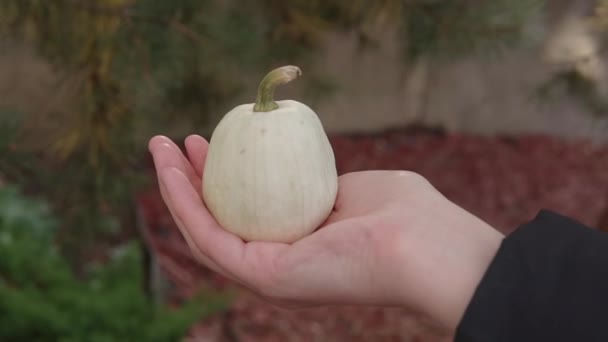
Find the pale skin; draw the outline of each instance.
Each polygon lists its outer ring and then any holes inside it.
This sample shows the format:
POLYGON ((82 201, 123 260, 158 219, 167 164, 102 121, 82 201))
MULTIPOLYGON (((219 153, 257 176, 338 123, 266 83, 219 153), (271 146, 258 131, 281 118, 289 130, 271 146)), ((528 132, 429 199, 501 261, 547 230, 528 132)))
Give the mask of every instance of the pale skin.
POLYGON ((407 171, 368 171, 345 174, 340 177, 338 195, 333 213, 321 227, 312 234, 292 244, 257 242, 245 242, 220 227, 205 207, 201 194, 201 184, 208 142, 200 136, 192 135, 185 140, 186 155, 168 138, 159 135, 150 140, 149 149, 153 156, 163 199, 197 260, 211 269, 244 286, 265 299, 281 307, 293 308, 337 304, 387 306, 400 307, 417 312, 431 319, 448 333, 455 331, 476 288, 497 251, 504 236, 483 221, 456 205, 441 194, 423 176, 407 171))

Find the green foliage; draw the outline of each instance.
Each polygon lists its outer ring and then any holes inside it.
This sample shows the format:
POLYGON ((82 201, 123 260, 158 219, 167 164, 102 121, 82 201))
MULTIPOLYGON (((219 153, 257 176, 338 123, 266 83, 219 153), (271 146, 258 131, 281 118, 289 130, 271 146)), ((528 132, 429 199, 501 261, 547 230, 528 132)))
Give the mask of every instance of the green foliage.
POLYGON ((592 81, 582 76, 575 70, 566 70, 554 74, 547 80, 539 85, 533 94, 533 99, 542 105, 551 101, 561 99, 567 97, 575 101, 587 110, 585 111, 597 119, 605 115, 608 109, 608 99, 605 94, 598 91, 598 85, 592 81))
POLYGON ((526 27, 535 20, 539 20, 545 1, 541 0, 502 0, 475 2, 464 1, 427 0, 429 1, 413 1, 404 8, 405 18, 403 28, 406 38, 406 56, 414 59, 423 55, 453 58, 477 52, 496 52, 512 47, 527 40, 526 27))
POLYGON ((183 336, 194 321, 223 309, 227 299, 220 296, 197 299, 178 309, 168 309, 149 302, 140 288, 141 269, 140 257, 135 246, 130 244, 119 250, 108 263, 91 266, 85 279, 79 279, 71 271, 66 260, 60 255, 53 242, 53 236, 60 222, 51 213, 49 207, 42 202, 26 199, 15 187, 2 187, 0 191, 0 258, 0 314, 2 321, 0 328, 0 340, 6 341, 177 341, 183 336))
POLYGON ((357 33, 362 43, 373 43, 374 38, 370 32, 375 26, 383 30, 396 28, 402 33, 400 38, 407 61, 423 56, 454 58, 479 51, 498 51, 510 47, 527 39, 526 30, 527 25, 540 19, 545 0, 502 0, 477 2, 466 0, 414 0, 410 1, 388 0, 325 1, 321 0, 265 0, 260 3, 273 25, 271 36, 274 40, 310 49, 315 47, 327 31, 353 31, 357 33))
POLYGON ((591 119, 595 121, 594 129, 601 128, 600 121, 608 112, 608 80, 606 76, 603 56, 608 42, 608 1, 600 0, 595 3, 592 13, 585 16, 578 17, 562 22, 560 27, 553 33, 553 39, 546 47, 547 61, 559 68, 555 72, 537 86, 533 94, 533 100, 542 105, 552 101, 567 98, 574 101, 585 109, 584 114, 591 115, 591 119), (572 19, 577 19, 573 23, 572 19))

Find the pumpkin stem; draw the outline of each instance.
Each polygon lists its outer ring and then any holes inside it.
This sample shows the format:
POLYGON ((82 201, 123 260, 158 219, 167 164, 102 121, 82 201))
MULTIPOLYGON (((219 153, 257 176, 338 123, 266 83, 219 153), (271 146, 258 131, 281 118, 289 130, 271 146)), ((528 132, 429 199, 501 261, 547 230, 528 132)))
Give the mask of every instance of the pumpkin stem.
POLYGON ((273 70, 264 77, 259 86, 256 101, 253 110, 255 112, 266 112, 274 110, 278 108, 278 104, 274 100, 274 96, 275 88, 279 85, 287 83, 293 80, 302 74, 301 70, 296 66, 284 66, 273 70))

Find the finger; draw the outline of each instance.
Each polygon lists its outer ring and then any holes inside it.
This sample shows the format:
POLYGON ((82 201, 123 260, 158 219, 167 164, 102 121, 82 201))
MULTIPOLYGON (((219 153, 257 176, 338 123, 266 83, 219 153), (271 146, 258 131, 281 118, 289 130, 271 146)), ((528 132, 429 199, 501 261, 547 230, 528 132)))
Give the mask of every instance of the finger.
POLYGON ((172 141, 168 138, 163 136, 154 136, 149 143, 149 149, 153 157, 154 163, 157 170, 173 167, 178 169, 187 176, 193 187, 199 192, 201 191, 201 178, 196 173, 189 160, 184 155, 179 147, 172 141))
POLYGON ((188 231, 183 228, 183 223, 177 219, 175 217, 173 206, 171 202, 168 198, 166 188, 159 178, 159 184, 161 195, 164 199, 170 213, 174 219, 178 228, 186 241, 193 255, 198 261, 202 263, 209 268, 218 273, 219 273, 232 280, 235 278, 225 270, 223 269, 202 252, 200 250, 194 243, 188 231))
MULTIPOLYGON (((153 155, 156 167, 159 171, 167 167, 181 167, 188 168, 181 158, 177 158, 175 154, 181 154, 181 151, 167 137, 158 136, 150 140, 150 149, 153 155)), ((177 220, 175 220, 177 225, 196 259, 214 271, 223 275, 234 281, 234 276, 220 267, 207 256, 199 250, 193 242, 191 237, 187 231, 182 228, 183 224, 177 220)), ((161 194, 171 214, 175 219, 175 213, 174 207, 168 197, 166 189, 159 176, 158 181, 161 194)), ((197 180, 191 180, 193 186, 197 186, 197 180)))
POLYGON ((220 266, 215 262, 208 256, 203 253, 195 244, 187 229, 185 229, 183 223, 175 221, 180 231, 183 235, 186 242, 196 260, 198 261, 212 270, 217 273, 220 274, 228 279, 237 282, 237 277, 220 266))
POLYGON ((199 178, 203 175, 205 161, 209 144, 203 137, 196 135, 191 135, 186 138, 185 142, 188 158, 199 178))
POLYGON ((176 168, 160 169, 162 183, 166 186, 168 200, 173 205, 175 218, 183 223, 183 228, 191 237, 193 242, 200 250, 204 254, 208 256, 222 268, 240 278, 243 274, 243 258, 245 245, 241 239, 220 227, 210 213, 206 209, 197 193, 182 171, 176 168))

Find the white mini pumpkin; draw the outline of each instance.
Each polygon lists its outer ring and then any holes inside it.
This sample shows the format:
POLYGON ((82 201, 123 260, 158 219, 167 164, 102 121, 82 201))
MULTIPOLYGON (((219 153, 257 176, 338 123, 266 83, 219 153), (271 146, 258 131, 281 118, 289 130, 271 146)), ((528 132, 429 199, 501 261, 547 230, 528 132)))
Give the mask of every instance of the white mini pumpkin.
POLYGON ((203 198, 208 209, 222 227, 247 241, 265 241, 291 243, 310 234, 323 223, 332 211, 338 191, 338 179, 333 150, 320 120, 313 110, 304 104, 293 100, 273 101, 274 90, 277 85, 291 81, 302 73, 296 66, 285 66, 272 71, 260 83, 256 103, 240 105, 226 114, 215 128, 211 137, 203 175, 203 198))

